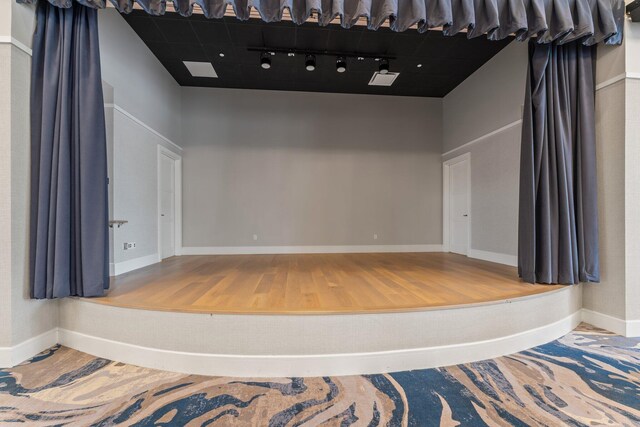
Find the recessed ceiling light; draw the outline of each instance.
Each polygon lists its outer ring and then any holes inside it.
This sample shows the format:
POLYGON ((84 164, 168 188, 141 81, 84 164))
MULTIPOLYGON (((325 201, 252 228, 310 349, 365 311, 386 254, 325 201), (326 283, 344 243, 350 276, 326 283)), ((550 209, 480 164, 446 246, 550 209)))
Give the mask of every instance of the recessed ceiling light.
POLYGON ((220 54, 219 52, 219 56, 221 57, 224 57, 225 55, 225 54, 221 52, 220 54))
POLYGON ((421 68, 422 66, 422 64, 417 64, 417 68, 421 68))
POLYGON ((359 61, 363 61, 364 59, 364 57, 357 57, 358 62, 359 61))
POLYGON ((189 71, 193 77, 217 78, 218 76, 216 72, 211 63, 207 62, 201 62, 183 61, 184 64, 189 71))
POLYGON ((288 55, 288 57, 295 57, 295 53, 293 52, 289 52, 288 55))

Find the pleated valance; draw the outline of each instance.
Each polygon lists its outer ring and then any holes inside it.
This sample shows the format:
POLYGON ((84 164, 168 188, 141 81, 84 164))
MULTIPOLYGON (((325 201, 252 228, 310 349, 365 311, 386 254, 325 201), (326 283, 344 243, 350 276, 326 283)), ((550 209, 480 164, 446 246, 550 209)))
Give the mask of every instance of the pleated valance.
MULTIPOLYGON (((349 29, 362 17, 367 19, 369 29, 376 30, 388 20, 391 30, 402 32, 415 25, 419 32, 424 32, 433 28, 442 28, 445 35, 453 35, 466 30, 469 38, 485 35, 491 40, 500 40, 512 35, 521 40, 536 38, 541 43, 553 43, 562 44, 580 39, 584 45, 592 45, 602 42, 609 44, 621 44, 624 15, 624 0, 618 0, 172 0, 175 11, 184 16, 191 16, 196 5, 207 18, 223 18, 228 5, 242 21, 250 18, 251 9, 257 10, 264 22, 276 22, 283 19, 283 13, 287 8, 294 23, 302 24, 312 16, 317 17, 320 25, 327 25, 338 17, 342 26, 349 29)), ((130 13, 136 3, 149 14, 161 15, 166 12, 167 0, 108 0, 122 13, 130 13)), ((91 8, 104 8, 107 0, 47 0, 55 6, 68 9, 74 1, 91 8)), ((37 0, 17 0, 30 3, 37 0)))

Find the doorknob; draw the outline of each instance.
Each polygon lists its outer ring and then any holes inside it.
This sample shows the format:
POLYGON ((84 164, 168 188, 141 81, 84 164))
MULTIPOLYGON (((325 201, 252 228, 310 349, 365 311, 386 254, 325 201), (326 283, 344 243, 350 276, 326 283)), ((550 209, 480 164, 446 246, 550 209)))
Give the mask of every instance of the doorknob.
POLYGON ((468 214, 463 214, 464 217, 468 217, 468 214))

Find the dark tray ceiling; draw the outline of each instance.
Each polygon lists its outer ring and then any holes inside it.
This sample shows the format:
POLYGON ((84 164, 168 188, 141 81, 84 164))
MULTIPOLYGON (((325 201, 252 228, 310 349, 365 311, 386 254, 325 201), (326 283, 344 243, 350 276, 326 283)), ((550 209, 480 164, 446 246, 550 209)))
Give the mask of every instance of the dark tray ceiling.
POLYGON ((259 20, 242 21, 232 18, 209 20, 200 15, 184 18, 174 13, 168 13, 161 17, 153 17, 140 10, 123 17, 162 63, 180 85, 188 86, 325 92, 437 97, 443 97, 508 44, 511 39, 498 42, 488 41, 484 37, 468 40, 464 34, 447 38, 437 31, 420 34, 414 29, 400 34, 385 28, 374 32, 360 26, 347 30, 337 25, 321 27, 313 23, 297 26, 290 22, 266 23, 259 20), (398 57, 390 62, 390 71, 401 73, 391 87, 369 87, 368 83, 379 64, 372 58, 359 61, 355 58, 348 58, 348 72, 336 73, 334 56, 317 56, 317 68, 314 72, 305 71, 303 54, 292 57, 282 53, 272 57, 272 68, 266 71, 260 67, 260 53, 247 51, 247 47, 264 47, 306 50, 322 50, 384 55, 398 57), (192 77, 182 61, 206 61, 212 63, 219 77, 213 79, 192 77))

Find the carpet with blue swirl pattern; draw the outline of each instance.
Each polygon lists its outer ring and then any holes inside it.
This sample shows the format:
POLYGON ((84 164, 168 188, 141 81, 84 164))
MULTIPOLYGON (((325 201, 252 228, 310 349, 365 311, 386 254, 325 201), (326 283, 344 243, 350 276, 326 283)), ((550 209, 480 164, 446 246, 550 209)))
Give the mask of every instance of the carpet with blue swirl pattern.
POLYGON ((82 426, 134 425, 139 426, 430 426, 483 426, 505 425, 528 426, 589 425, 640 426, 640 339, 627 339, 583 324, 577 330, 553 342, 512 355, 475 363, 440 368, 386 374, 338 377, 254 379, 194 376, 142 368, 98 358, 64 347, 55 347, 12 369, 0 370, 0 424, 82 426))

